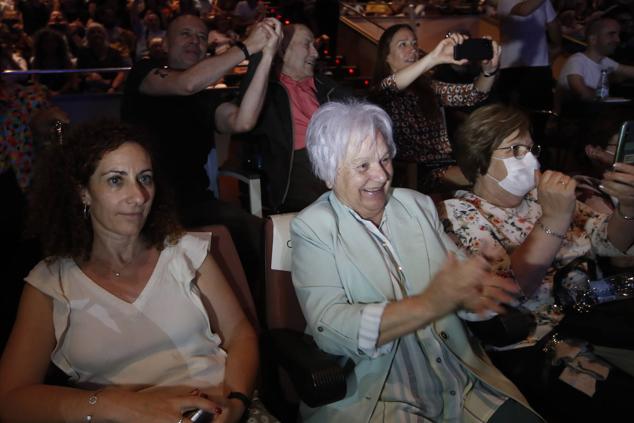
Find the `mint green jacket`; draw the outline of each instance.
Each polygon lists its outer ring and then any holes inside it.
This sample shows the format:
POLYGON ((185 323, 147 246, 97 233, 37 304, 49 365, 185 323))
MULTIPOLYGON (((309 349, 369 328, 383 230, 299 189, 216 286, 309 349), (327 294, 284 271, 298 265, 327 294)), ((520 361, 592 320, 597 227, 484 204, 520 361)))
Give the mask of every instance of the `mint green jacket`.
MULTIPOLYGON (((358 349, 358 334, 362 309, 367 304, 394 301, 396 297, 383 257, 368 232, 336 197, 332 191, 323 195, 294 219, 291 225, 293 283, 307 323, 307 333, 313 336, 320 348, 329 353, 351 358, 357 365, 348 378, 346 398, 316 409, 302 405, 301 411, 304 421, 336 423, 368 422, 379 399, 396 351, 396 345, 387 353, 372 359, 358 349)), ((434 274, 439 270, 448 252, 453 251, 460 255, 455 245, 445 234, 431 199, 415 191, 397 188, 392 190, 385 211, 391 241, 402 265, 411 292, 417 293, 424 290, 434 274)), ((503 395, 529 407, 520 391, 492 365, 478 342, 472 338, 456 315, 450 314, 432 323, 432 330, 435 338, 449 349, 472 375, 503 395)), ((464 422, 486 422, 494 411, 474 399, 478 396, 465 394, 464 422)))

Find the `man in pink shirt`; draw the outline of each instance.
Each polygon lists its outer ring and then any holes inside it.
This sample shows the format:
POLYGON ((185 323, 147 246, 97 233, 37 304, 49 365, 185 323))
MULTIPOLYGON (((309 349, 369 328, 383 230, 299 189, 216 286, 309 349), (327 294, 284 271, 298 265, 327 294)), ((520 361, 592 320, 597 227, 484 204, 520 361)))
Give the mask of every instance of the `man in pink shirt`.
MULTIPOLYGON (((314 44, 314 36, 311 30, 304 25, 294 24, 283 27, 284 37, 280 48, 276 70, 269 83, 263 108, 258 123, 252 133, 260 143, 264 161, 264 171, 266 175, 269 206, 275 211, 298 211, 311 203, 329 188, 313 175, 305 146, 305 135, 308 124, 313 114, 321 104, 351 96, 349 91, 339 86, 333 80, 313 73, 318 54, 314 44)), ((243 87, 248 87, 251 75, 257 67, 258 58, 251 59, 249 72, 243 82, 243 87)))

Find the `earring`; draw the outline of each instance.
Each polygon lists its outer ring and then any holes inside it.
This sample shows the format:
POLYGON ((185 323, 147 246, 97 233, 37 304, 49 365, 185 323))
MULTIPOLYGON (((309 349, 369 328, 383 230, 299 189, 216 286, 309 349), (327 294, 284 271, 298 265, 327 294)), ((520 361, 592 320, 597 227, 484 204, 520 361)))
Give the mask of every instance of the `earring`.
POLYGON ((89 213, 89 205, 87 203, 83 203, 83 217, 86 219, 88 219, 89 213))

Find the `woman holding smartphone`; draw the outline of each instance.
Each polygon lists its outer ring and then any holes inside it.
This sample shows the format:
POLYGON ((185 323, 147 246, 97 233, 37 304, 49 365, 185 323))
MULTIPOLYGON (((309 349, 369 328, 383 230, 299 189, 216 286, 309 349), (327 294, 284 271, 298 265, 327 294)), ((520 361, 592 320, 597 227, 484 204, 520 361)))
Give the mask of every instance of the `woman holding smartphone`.
POLYGON ((514 280, 523 294, 518 304, 534 316, 536 324, 534 331, 505 345, 495 340, 489 345, 490 355, 495 365, 514 381, 537 407, 546 405, 558 413, 563 410, 562 420, 603 421, 618 420, 618 415, 631 415, 634 410, 630 399, 634 393, 634 352, 623 345, 593 343, 587 332, 580 338, 557 334, 557 326, 565 314, 561 307, 555 307, 556 280, 564 279, 563 285, 574 287, 575 283, 557 275, 571 268, 585 279, 592 273, 590 269, 598 257, 634 257, 634 166, 620 163, 602 175, 600 183, 601 190, 620 201, 612 214, 599 213, 577 200, 575 194, 576 180, 566 174, 549 170, 541 172, 538 160, 541 147, 533 142, 529 131, 530 121, 524 113, 499 103, 479 108, 469 116, 457 133, 456 152, 458 165, 474 184, 471 191, 456 191, 455 198, 443 201, 439 211, 445 230, 458 245, 473 255, 481 254, 486 247, 496 252, 492 265, 492 272, 514 280), (588 264, 588 271, 574 264, 582 261, 588 264))
POLYGON ((428 73, 436 66, 442 64, 466 65, 468 59, 454 60, 454 47, 463 43, 468 37, 457 33, 449 34, 427 55, 421 55, 415 33, 409 25, 399 24, 386 29, 379 41, 374 78, 374 101, 386 110, 394 123, 394 138, 398 148, 396 160, 418 164, 418 189, 428 193, 442 191, 460 186, 465 186, 470 184, 455 164, 441 106, 472 106, 486 99, 493 85, 498 70, 501 48, 492 40, 492 58, 481 62, 482 71, 472 84, 445 83, 432 79, 428 73))

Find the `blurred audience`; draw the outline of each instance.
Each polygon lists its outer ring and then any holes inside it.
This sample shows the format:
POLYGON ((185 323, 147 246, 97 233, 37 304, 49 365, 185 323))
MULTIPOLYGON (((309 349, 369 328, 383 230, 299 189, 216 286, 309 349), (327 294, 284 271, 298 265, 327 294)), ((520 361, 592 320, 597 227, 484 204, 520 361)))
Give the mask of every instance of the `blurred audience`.
MULTIPOLYGON (((93 21, 87 27, 86 34, 87 46, 79 49, 77 64, 77 69, 108 68, 112 68, 123 67, 127 65, 120 52, 109 45, 106 31, 103 25, 93 21)), ((116 92, 123 88, 123 84, 126 77, 126 73, 122 71, 100 72, 94 71, 85 75, 83 82, 83 90, 90 92, 116 92)))
POLYGON ((553 75, 551 67, 552 59, 558 55, 561 49, 561 40, 560 25, 550 0, 498 0, 497 16, 500 20, 500 30, 502 47, 500 81, 500 93, 505 101, 532 110, 551 110, 553 106, 553 75))
POLYGON ((135 61, 137 61, 146 56, 147 58, 151 40, 157 38, 164 39, 166 32, 161 26, 159 17, 152 9, 146 9, 140 18, 137 13, 130 13, 134 31, 136 36, 135 61))
POLYGON ((567 60, 560 73, 558 83, 558 88, 561 92, 562 102, 571 101, 591 101, 597 99, 597 89, 601 82, 601 76, 602 70, 606 70, 611 80, 630 78, 634 78, 634 66, 619 64, 610 58, 619 44, 620 25, 616 20, 609 18, 600 18, 591 22, 586 29, 586 36, 587 46, 584 52, 575 53, 567 60))
MULTIPOLYGON (((41 29, 34 35, 34 54, 31 61, 31 68, 35 70, 54 70, 75 69, 65 37, 56 30, 48 29, 41 29)), ((33 75, 33 80, 46 86, 52 95, 61 94, 77 91, 79 79, 77 74, 72 73, 68 74, 39 74, 33 75)))
POLYGON ((22 13, 11 9, 5 9, 2 13, 2 20, 3 28, 1 41, 4 45, 3 49, 7 50, 14 66, 6 69, 24 70, 28 69, 28 62, 32 53, 32 40, 24 30, 22 22, 22 13))
MULTIPOLYGON (((95 17, 95 21, 101 23, 106 31, 108 41, 112 47, 118 50, 127 66, 131 65, 135 56, 136 42, 136 38, 134 32, 123 27, 120 22, 120 18, 117 13, 114 7, 108 6, 102 6, 97 9, 95 17)), ((125 17, 129 20, 129 15, 125 17)))
POLYGON ((20 11, 24 18, 24 29, 27 34, 31 35, 33 34, 46 25, 49 19, 52 8, 52 2, 41 0, 23 0, 15 2, 16 9, 20 11))

